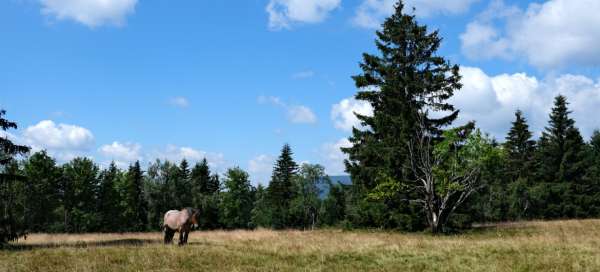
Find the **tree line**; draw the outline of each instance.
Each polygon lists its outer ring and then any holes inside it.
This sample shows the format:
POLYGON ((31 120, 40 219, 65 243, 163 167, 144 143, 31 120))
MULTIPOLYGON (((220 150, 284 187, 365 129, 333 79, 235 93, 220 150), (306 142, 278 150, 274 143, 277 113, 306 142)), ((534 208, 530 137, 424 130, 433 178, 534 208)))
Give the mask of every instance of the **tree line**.
MULTIPOLYGON (((393 13, 376 33, 377 54, 364 54, 360 66, 362 73, 353 77, 358 91, 355 98, 370 104, 374 110, 372 115, 356 114, 361 124, 353 129, 349 147, 341 149, 349 156, 344 165, 352 180, 352 185, 335 184, 328 180, 322 165, 296 164, 291 148, 285 144, 275 165, 268 186, 253 186, 247 173, 239 168, 230 168, 221 176, 214 174, 205 159, 191 167, 185 159, 178 164, 156 160, 144 172, 138 161, 123 171, 113 164, 102 170, 89 158, 77 158, 61 166, 43 150, 21 160, 12 159, 17 155, 26 153, 28 149, 1 138, 0 235, 4 241, 23 235, 23 230, 38 232, 109 232, 158 230, 163 212, 191 205, 202 210, 200 229, 272 228, 277 229, 293 228, 306 229, 328 226, 351 228, 380 228, 416 231, 428 229, 435 234, 469 227, 475 222, 489 222, 538 219, 600 217, 600 132, 596 131, 588 141, 583 138, 570 114, 567 98, 561 95, 555 97, 548 123, 539 139, 535 139, 522 112, 517 110, 512 125, 502 143, 481 131, 474 122, 452 126, 460 113, 448 100, 461 88, 459 68, 437 54, 442 40, 438 31, 430 31, 412 15, 405 14, 400 1, 393 13), (321 189, 329 187, 329 192, 323 197, 321 189)), ((1 118, 2 130, 15 129, 16 124, 1 118)))

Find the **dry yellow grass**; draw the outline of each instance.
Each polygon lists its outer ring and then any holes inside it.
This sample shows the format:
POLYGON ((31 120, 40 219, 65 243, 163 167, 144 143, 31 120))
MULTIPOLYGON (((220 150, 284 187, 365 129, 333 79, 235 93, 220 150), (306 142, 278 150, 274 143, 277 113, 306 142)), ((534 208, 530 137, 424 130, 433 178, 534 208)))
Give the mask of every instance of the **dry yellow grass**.
POLYGON ((465 234, 448 236, 432 236, 428 234, 407 234, 378 231, 356 231, 322 230, 309 232, 260 230, 252 231, 231 231, 193 232, 190 236, 190 244, 184 247, 161 245, 161 233, 57 235, 36 234, 14 244, 13 249, 0 251, 0 271, 225 271, 600 271, 600 220, 573 220, 571 221, 535 222, 506 224, 475 230, 465 234))

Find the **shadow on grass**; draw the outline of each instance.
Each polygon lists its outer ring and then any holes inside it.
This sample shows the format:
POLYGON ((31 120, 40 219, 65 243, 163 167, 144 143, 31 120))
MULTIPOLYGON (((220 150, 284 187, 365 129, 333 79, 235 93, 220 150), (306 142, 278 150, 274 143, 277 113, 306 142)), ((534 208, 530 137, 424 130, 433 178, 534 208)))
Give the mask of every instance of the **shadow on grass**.
POLYGON ((51 243, 29 244, 12 244, 1 246, 0 250, 15 251, 24 251, 38 249, 63 248, 85 248, 104 247, 125 246, 142 247, 140 246, 150 245, 163 244, 163 241, 159 240, 143 239, 120 239, 116 240, 95 241, 85 242, 82 241, 74 243, 51 243))

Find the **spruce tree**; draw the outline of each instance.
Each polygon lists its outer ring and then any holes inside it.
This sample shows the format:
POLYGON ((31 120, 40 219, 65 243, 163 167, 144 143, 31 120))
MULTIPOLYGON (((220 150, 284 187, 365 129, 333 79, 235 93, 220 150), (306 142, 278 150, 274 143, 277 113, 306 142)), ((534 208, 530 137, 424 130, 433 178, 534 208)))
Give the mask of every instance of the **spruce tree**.
MULTIPOLYGON (((409 181, 412 174, 407 165, 409 161, 409 142, 415 137, 416 129, 420 126, 419 113, 424 113, 422 125, 434 138, 439 138, 444 127, 449 125, 458 117, 458 111, 447 101, 455 91, 461 88, 459 68, 437 54, 442 40, 437 30, 430 32, 427 27, 418 23, 414 15, 408 15, 403 12, 404 4, 400 1, 395 7, 395 11, 382 25, 382 30, 376 32, 377 38, 375 43, 379 52, 377 55, 365 53, 361 65, 362 73, 353 77, 356 87, 360 90, 354 98, 371 104, 373 111, 373 116, 356 114, 363 127, 355 127, 350 138, 351 147, 342 149, 350 158, 345 162, 347 172, 352 176, 355 198, 363 198, 383 180, 390 178, 402 184, 409 181), (434 117, 430 112, 437 112, 434 117)), ((387 218, 400 218, 404 221, 411 221, 423 209, 399 200, 411 198, 408 191, 402 191, 398 197, 385 202, 385 212, 389 214, 387 218)), ((416 221, 409 225, 417 227, 421 224, 416 221)))
MULTIPOLYGON (((17 212, 17 207, 18 203, 15 200, 16 194, 15 187, 22 187, 25 177, 19 173, 18 166, 14 160, 14 156, 29 153, 29 147, 15 144, 5 135, 0 134, 0 244, 15 240, 26 233, 27 229, 26 223, 23 219, 23 214, 19 215, 17 212)), ((7 113, 3 110, 0 110, 0 128, 3 132, 9 129, 17 129, 17 123, 6 120, 3 116, 7 113)))
POLYGON ((127 175, 127 183, 126 188, 127 192, 126 201, 127 205, 125 208, 125 217, 130 223, 130 230, 135 231, 143 231, 147 229, 148 221, 147 214, 148 206, 144 195, 143 186, 143 173, 139 161, 137 161, 132 165, 130 166, 127 175))
POLYGON ((587 169, 586 169, 582 184, 579 186, 577 191, 580 196, 580 202, 579 204, 583 209, 587 217, 592 217, 597 218, 600 214, 600 131, 597 130, 593 132, 588 148, 587 157, 587 169))
POLYGON ((538 180, 547 184, 538 184, 536 190, 538 196, 536 208, 538 216, 546 218, 573 217, 578 213, 578 208, 574 204, 575 200, 574 189, 581 180, 584 174, 585 150, 585 144, 579 131, 575 126, 575 121, 569 117, 568 103, 566 97, 560 95, 555 98, 554 105, 550 114, 549 126, 546 127, 538 143, 539 148, 537 154, 537 176, 538 180))
POLYGON ((194 197, 198 197, 198 195, 206 195, 210 193, 208 189, 210 181, 211 175, 210 169, 206 157, 200 162, 195 165, 191 172, 190 178, 194 194, 194 197))
POLYGON ((122 174, 113 160, 108 169, 102 171, 100 175, 100 187, 98 193, 98 203, 97 205, 98 215, 101 225, 99 230, 105 232, 115 232, 120 230, 122 222, 127 219, 122 217, 120 202, 121 202, 120 196, 117 190, 117 184, 122 174))
POLYGON ((282 149, 281 153, 274 167, 271 181, 268 188, 269 200, 272 211, 272 222, 274 228, 279 229, 289 227, 290 222, 289 213, 290 201, 292 200, 294 188, 293 187, 293 180, 296 175, 298 168, 298 166, 292 157, 293 153, 289 145, 285 144, 282 149))
POLYGON ((192 190, 191 192, 192 187, 190 179, 190 175, 189 164, 185 158, 180 163, 179 168, 179 172, 177 180, 177 184, 175 188, 176 191, 176 195, 178 199, 178 204, 181 208, 188 207, 192 205, 193 197, 192 190))
POLYGON ((535 142, 532 138, 532 134, 522 112, 519 109, 515 114, 515 121, 512 122, 512 126, 506 138, 506 142, 504 143, 504 147, 507 153, 507 164, 506 171, 511 180, 515 180, 519 178, 531 179, 535 147, 535 142))

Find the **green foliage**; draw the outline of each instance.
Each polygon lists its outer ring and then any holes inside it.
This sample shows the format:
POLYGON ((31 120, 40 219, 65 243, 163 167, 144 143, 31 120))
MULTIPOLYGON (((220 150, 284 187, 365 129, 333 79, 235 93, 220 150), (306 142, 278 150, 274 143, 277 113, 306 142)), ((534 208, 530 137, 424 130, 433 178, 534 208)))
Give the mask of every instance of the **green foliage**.
MULTIPOLYGON (((26 234, 25 210, 24 187, 22 183, 24 179, 18 166, 13 160, 13 156, 26 154, 30 148, 26 146, 16 145, 6 136, 2 137, 0 134, 0 244, 15 240, 26 234)), ((0 127, 3 132, 9 129, 17 129, 17 123, 6 120, 3 116, 7 113, 3 110, 0 110, 0 127)))
POLYGON ((346 200, 345 191, 344 187, 340 184, 336 183, 337 184, 332 183, 328 178, 326 181, 328 184, 329 189, 329 193, 323 202, 321 206, 320 212, 321 224, 327 226, 334 226, 338 224, 345 219, 346 212, 345 214, 346 200))
POLYGON ((112 162, 108 169, 103 170, 100 174, 100 182, 97 199, 97 204, 98 218, 101 223, 99 227, 99 231, 106 232, 111 232, 117 230, 124 230, 122 224, 126 219, 123 215, 123 210, 120 204, 120 195, 117 189, 117 183, 124 178, 122 171, 117 168, 116 164, 112 162))
MULTIPOLYGON (((413 198, 414 191, 404 190, 413 186, 412 172, 408 166, 410 160, 408 144, 416 133, 417 123, 417 112, 437 111, 450 113, 439 117, 424 115, 424 128, 436 138, 441 135, 443 128, 451 124, 458 117, 458 111, 446 101, 461 87, 458 66, 452 64, 436 54, 442 40, 437 31, 430 32, 426 26, 419 24, 414 16, 405 14, 403 10, 404 6, 401 2, 395 6, 395 11, 383 24, 383 29, 376 32, 377 38, 375 42, 380 55, 364 54, 360 66, 362 73, 353 77, 356 87, 360 90, 355 97, 359 100, 367 102, 373 107, 373 116, 357 115, 363 127, 354 128, 352 137, 350 137, 351 147, 342 149, 349 157, 345 167, 351 176, 355 187, 354 198, 368 196, 378 198, 390 196, 381 194, 391 190, 399 198, 413 198)), ((409 202, 388 201, 377 205, 389 205, 384 211, 384 220, 391 220, 385 224, 393 225, 398 213, 405 214, 414 211, 409 202)), ((408 217, 417 217, 421 215, 417 214, 407 214, 408 217)), ((361 209, 357 207, 352 210, 361 209)))
POLYGON ((99 168, 93 161, 87 158, 76 158, 63 166, 63 174, 61 188, 61 198, 64 209, 64 223, 65 231, 78 233, 96 231, 99 223, 95 204, 96 190, 98 187, 98 181, 99 168))
POLYGON ((585 169, 585 144, 578 130, 575 126, 575 121, 569 117, 570 112, 566 98, 560 95, 555 98, 554 106, 550 115, 550 121, 538 143, 539 148, 536 155, 538 166, 536 179, 542 183, 533 185, 536 197, 534 210, 536 217, 551 218, 573 217, 582 212, 573 204, 578 201, 581 186, 585 169))
POLYGON ((47 231, 49 225, 55 225, 60 219, 59 215, 56 213, 59 207, 59 187, 61 175, 60 169, 56 165, 55 160, 49 156, 44 150, 31 155, 24 163, 23 168, 23 175, 27 177, 27 181, 25 184, 26 196, 25 200, 26 206, 26 215, 28 227, 30 231, 34 232, 47 231))
POLYGON ((251 212, 253 208, 254 198, 254 189, 250 183, 248 174, 238 167, 234 168, 228 169, 224 182, 225 190, 222 194, 220 209, 220 218, 224 227, 229 229, 244 228, 251 228, 251 212))
POLYGON ((314 229, 320 223, 319 212, 321 201, 319 198, 320 193, 319 185, 326 176, 324 167, 320 165, 303 164, 300 168, 299 172, 294 181, 294 189, 295 187, 294 197, 291 202, 290 207, 290 221, 292 226, 304 229, 314 229))
POLYGON ((251 221, 253 226, 259 227, 268 228, 272 226, 272 217, 271 210, 268 193, 264 186, 259 184, 256 190, 255 199, 251 213, 251 221))
POLYGON ((126 190, 124 212, 124 218, 128 227, 128 230, 133 231, 144 231, 147 229, 148 221, 147 215, 148 205, 144 196, 143 173, 139 161, 137 161, 132 165, 130 166, 126 176, 126 190))
POLYGON ((292 157, 293 153, 289 145, 285 144, 281 150, 281 154, 278 159, 273 170, 272 178, 268 188, 269 202, 271 215, 272 227, 279 229, 286 228, 291 226, 291 219, 289 213, 290 203, 294 196, 294 187, 293 180, 296 178, 298 166, 292 157))

